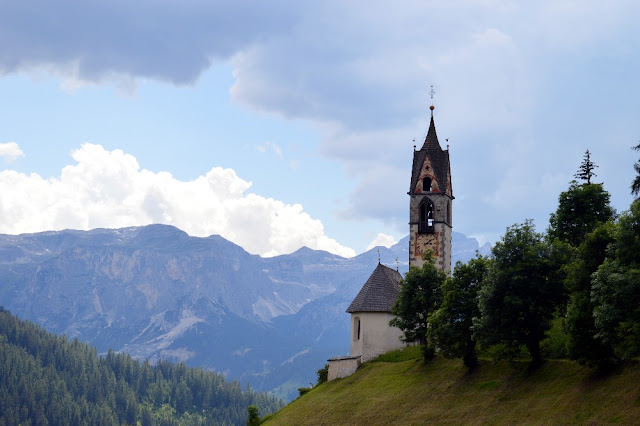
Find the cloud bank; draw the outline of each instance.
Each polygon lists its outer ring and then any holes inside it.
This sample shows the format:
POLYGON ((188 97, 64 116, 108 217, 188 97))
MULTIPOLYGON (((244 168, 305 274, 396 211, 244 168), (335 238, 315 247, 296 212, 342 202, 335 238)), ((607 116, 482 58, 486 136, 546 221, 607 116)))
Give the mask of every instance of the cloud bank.
POLYGON ((302 246, 323 250, 347 257, 355 255, 354 251, 325 235, 322 223, 305 212, 300 204, 288 204, 248 192, 252 184, 237 176, 233 170, 215 167, 204 175, 190 181, 179 181, 166 172, 154 172, 140 168, 136 158, 120 150, 107 151, 102 146, 86 143, 71 154, 76 164, 64 167, 59 178, 45 179, 35 173, 29 175, 10 170, 0 171, 0 232, 14 234, 35 232, 47 230, 113 228, 160 223, 173 225, 194 236, 206 236, 218 234, 255 254, 271 256, 292 252, 302 246))
POLYGON ((409 0, 401 3, 373 0, 307 2, 242 0, 127 1, 35 0, 0 3, 0 73, 53 71, 70 80, 89 81, 155 79, 178 85, 194 84, 204 71, 218 63, 231 64, 235 80, 230 94, 234 103, 286 118, 309 120, 324 134, 319 152, 342 163, 356 184, 346 205, 339 212, 342 218, 374 218, 405 230, 412 138, 420 145, 428 124, 428 85, 436 84, 436 122, 442 144, 450 137, 454 194, 457 207, 456 225, 464 232, 500 234, 507 225, 531 217, 546 221, 560 191, 565 189, 586 148, 591 149, 608 185, 628 191, 632 162, 624 176, 619 166, 628 160, 629 148, 637 144, 640 89, 640 31, 636 31, 640 3, 630 0, 610 2, 559 0, 533 2, 486 0, 409 0))

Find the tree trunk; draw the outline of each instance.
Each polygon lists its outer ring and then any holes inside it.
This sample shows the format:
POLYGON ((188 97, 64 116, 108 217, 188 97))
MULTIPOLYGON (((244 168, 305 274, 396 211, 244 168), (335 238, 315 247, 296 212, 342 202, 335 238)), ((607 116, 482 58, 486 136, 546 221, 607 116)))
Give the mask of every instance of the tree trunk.
POLYGON ((540 348, 540 344, 539 339, 531 338, 527 344, 528 349, 530 353, 532 360, 530 366, 530 370, 534 370, 541 366, 543 360, 540 348))

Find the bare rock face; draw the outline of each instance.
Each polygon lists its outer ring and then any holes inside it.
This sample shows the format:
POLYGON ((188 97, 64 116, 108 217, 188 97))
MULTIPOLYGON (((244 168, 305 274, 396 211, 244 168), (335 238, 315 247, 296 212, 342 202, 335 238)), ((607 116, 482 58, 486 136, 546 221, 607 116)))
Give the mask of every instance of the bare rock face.
MULTIPOLYGON (((35 321, 50 331, 91 343, 103 352, 110 348, 154 361, 168 359, 217 370, 261 390, 275 389, 284 397, 295 396, 297 387, 315 380, 315 372, 329 357, 348 352, 348 319, 345 309, 377 264, 378 256, 375 249, 350 259, 305 248, 288 255, 266 258, 249 254, 240 247, 218 236, 195 238, 171 226, 151 225, 113 230, 65 231, 17 235, 0 235, 0 304, 22 318, 35 321)), ((381 262, 407 272, 408 236, 390 249, 380 248, 381 262)), ((454 263, 456 243, 460 239, 464 260, 471 257, 479 247, 477 241, 454 233, 454 263)))

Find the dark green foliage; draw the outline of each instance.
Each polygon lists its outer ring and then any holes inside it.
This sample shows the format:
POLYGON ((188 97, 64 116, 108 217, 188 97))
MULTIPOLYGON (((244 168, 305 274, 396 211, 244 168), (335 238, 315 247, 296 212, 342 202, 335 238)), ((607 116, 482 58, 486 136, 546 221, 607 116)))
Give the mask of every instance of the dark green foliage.
POLYGON ((134 360, 128 355, 109 351, 105 357, 99 357, 95 349, 76 340, 68 341, 66 337, 52 335, 34 324, 19 320, 0 307, 0 417, 7 424, 37 424, 104 425, 119 424, 167 425, 243 424, 246 418, 246 408, 253 403, 268 413, 282 407, 282 401, 264 394, 242 389, 236 382, 229 383, 219 374, 162 361, 155 366, 134 360))
POLYGON ((425 360, 430 359, 434 351, 429 348, 427 337, 429 315, 439 308, 442 298, 441 286, 446 281, 446 274, 436 267, 431 256, 427 256, 427 260, 421 268, 410 268, 401 284, 401 290, 392 312, 396 317, 390 321, 390 325, 400 328, 404 334, 404 342, 418 342, 425 348, 424 353, 425 360))
POLYGON ((590 154, 589 150, 586 150, 583 161, 580 166, 578 172, 573 176, 586 182, 586 184, 591 184, 591 179, 597 175, 592 171, 599 166, 596 166, 590 159, 590 154))
POLYGON ((458 262, 454 269, 453 276, 445 281, 442 287, 443 299, 441 307, 430 316, 431 323, 430 334, 434 343, 445 357, 452 358, 462 358, 466 366, 471 369, 477 366, 478 362, 475 348, 477 343, 473 337, 473 318, 481 316, 478 305, 478 293, 482 281, 486 275, 490 261, 487 257, 479 256, 465 264, 458 262))
POLYGON ((298 388, 299 396, 300 397, 304 395, 313 389, 313 387, 311 386, 309 387, 302 387, 298 388))
POLYGON ((554 313, 565 298, 561 266, 566 263, 566 254, 561 245, 548 243, 541 234, 536 233, 532 221, 527 221, 508 228, 506 233, 493 249, 493 259, 479 294, 479 304, 481 317, 474 322, 479 337, 488 344, 503 343, 507 351, 515 354, 519 351, 520 345, 526 345, 532 359, 531 368, 537 368, 542 362, 540 343, 550 326, 554 313))
POLYGON ((325 364, 325 366, 317 371, 317 377, 318 377, 317 381, 317 385, 327 382, 328 378, 328 374, 329 364, 325 364))
POLYGON ((614 233, 615 225, 610 221, 600 226, 588 235, 577 249, 575 259, 568 265, 566 284, 570 294, 566 317, 566 327, 569 335, 568 348, 569 357, 582 363, 593 365, 605 366, 613 359, 613 351, 611 345, 596 337, 597 332, 593 318, 594 306, 591 298, 592 286, 592 275, 605 260, 608 246, 614 241, 614 233))
POLYGON ((573 180, 568 190, 560 193, 558 207, 555 213, 551 214, 549 230, 549 236, 568 243, 575 247, 579 246, 586 236, 598 226, 606 222, 614 217, 615 212, 610 205, 610 194, 604 190, 602 184, 589 184, 579 185, 573 180))
POLYGON ((256 426, 260 424, 259 410, 257 406, 253 405, 250 405, 247 409, 248 413, 248 417, 246 423, 247 426, 256 426))
POLYGON ((597 332, 596 336, 606 344, 613 346, 615 356, 624 359, 640 355, 640 200, 635 200, 631 205, 630 210, 621 215, 614 231, 614 241, 607 252, 607 258, 592 277, 592 289, 591 298, 594 308, 593 313, 597 332))
POLYGON ((565 325, 564 324, 564 318, 558 316, 552 320, 550 329, 546 332, 546 338, 541 341, 540 345, 543 356, 549 359, 564 359, 568 358, 569 335, 567 334, 565 325))
MULTIPOLYGON (((640 161, 639 161, 634 164, 634 170, 635 170, 637 174, 632 183, 631 188, 631 194, 637 197, 640 196, 640 161)), ((639 151, 640 151, 640 144, 636 145, 638 146, 633 147, 634 150, 639 151)))

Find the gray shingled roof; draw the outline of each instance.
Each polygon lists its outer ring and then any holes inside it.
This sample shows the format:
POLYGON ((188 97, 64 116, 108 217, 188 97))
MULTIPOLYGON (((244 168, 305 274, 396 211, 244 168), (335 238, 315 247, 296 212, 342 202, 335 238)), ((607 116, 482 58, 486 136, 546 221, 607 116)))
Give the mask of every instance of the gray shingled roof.
POLYGON ((414 151, 414 155, 412 172, 411 185, 408 193, 413 193, 418 181, 425 158, 428 154, 437 182, 442 192, 445 193, 447 185, 447 174, 449 170, 449 152, 441 149, 436 132, 433 115, 432 114, 428 132, 423 145, 419 151, 414 151))
POLYGON ((401 274, 397 271, 379 263, 371 275, 346 311, 347 313, 362 312, 391 312, 400 290, 400 282, 402 278, 401 274))

